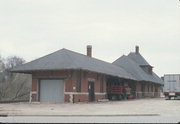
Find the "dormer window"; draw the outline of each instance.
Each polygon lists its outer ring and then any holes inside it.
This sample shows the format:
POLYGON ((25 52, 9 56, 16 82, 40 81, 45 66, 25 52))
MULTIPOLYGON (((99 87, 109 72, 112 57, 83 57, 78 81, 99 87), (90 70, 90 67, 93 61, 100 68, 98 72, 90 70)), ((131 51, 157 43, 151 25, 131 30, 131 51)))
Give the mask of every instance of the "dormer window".
POLYGON ((148 69, 148 73, 152 75, 152 67, 149 67, 148 69))
POLYGON ((152 76, 152 71, 153 67, 149 65, 140 65, 140 66, 147 74, 151 74, 152 76))

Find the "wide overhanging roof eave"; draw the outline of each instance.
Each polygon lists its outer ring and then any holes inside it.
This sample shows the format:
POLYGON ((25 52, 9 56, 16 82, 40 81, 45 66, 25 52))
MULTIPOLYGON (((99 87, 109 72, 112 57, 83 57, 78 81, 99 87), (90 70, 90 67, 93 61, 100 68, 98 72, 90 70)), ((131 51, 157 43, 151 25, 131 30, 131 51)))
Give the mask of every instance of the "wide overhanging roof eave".
POLYGON ((106 75, 115 77, 120 78, 131 80, 137 81, 138 80, 128 77, 124 77, 120 75, 116 75, 100 72, 96 72, 91 70, 80 68, 68 68, 70 69, 64 68, 66 69, 45 69, 31 70, 11 70, 12 73, 19 73, 32 74, 33 72, 42 71, 53 71, 68 70, 81 70, 88 71, 96 73, 98 73, 106 75))

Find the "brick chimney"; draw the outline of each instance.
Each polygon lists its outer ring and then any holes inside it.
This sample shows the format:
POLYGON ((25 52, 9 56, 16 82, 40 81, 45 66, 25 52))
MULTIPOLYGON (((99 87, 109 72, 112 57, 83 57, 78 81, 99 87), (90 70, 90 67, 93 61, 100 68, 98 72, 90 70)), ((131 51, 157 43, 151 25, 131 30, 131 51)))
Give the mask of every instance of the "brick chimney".
POLYGON ((87 56, 92 57, 92 46, 91 45, 87 45, 87 56))
POLYGON ((136 46, 135 49, 135 53, 138 54, 139 54, 139 46, 136 46))

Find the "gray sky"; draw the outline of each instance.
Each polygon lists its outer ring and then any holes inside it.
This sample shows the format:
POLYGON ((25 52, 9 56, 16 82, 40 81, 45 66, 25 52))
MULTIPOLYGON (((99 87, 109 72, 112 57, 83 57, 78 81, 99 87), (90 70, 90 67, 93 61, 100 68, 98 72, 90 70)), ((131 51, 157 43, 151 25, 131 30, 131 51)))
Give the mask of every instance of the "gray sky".
POLYGON ((154 71, 160 76, 166 73, 180 73, 180 0, 0 0, 0 54, 5 57, 15 55, 22 57, 28 61, 35 59, 60 49, 65 48, 82 53, 86 53, 86 45, 91 44, 93 47, 93 55, 94 57, 105 61, 112 62, 124 54, 127 55, 129 52, 134 51, 135 44, 140 46, 140 52, 154 68, 154 71))

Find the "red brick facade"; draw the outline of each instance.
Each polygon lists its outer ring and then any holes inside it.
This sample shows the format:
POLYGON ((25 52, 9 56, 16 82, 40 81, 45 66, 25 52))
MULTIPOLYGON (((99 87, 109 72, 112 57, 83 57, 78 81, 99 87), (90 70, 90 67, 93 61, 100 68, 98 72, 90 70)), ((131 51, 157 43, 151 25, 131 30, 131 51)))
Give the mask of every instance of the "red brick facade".
POLYGON ((32 91, 37 93, 32 95, 32 100, 34 101, 38 101, 38 97, 39 89, 38 87, 40 78, 41 79, 63 79, 64 81, 65 86, 64 97, 64 101, 67 102, 88 102, 88 81, 92 81, 94 82, 94 86, 95 100, 96 101, 99 99, 104 99, 106 95, 106 80, 104 75, 92 72, 85 71, 79 70, 66 70, 62 71, 42 71, 34 72, 32 76, 32 91), (77 91, 77 80, 80 81, 80 91, 77 91), (81 72, 79 78, 77 75, 78 72, 81 72), (103 90, 102 88, 103 86, 103 90), (80 79, 77 79, 78 78, 80 79))
MULTIPOLYGON (((93 81, 94 83, 94 87, 95 101, 98 101, 99 99, 103 99, 107 98, 106 90, 107 76, 102 74, 98 74, 98 73, 80 70, 65 70, 61 71, 38 71, 33 73, 32 76, 32 92, 34 92, 32 95, 32 101, 37 101, 39 100, 38 96, 39 92, 39 83, 40 79, 63 79, 64 81, 64 101, 67 102, 88 102, 89 100, 88 83, 89 81, 93 81), (79 81, 79 85, 78 83, 79 81)), ((158 97, 159 95, 160 85, 155 84, 151 83, 143 82, 133 82, 129 81, 128 83, 132 85, 134 87, 131 87, 135 93, 136 98, 151 97, 158 97), (144 88, 142 92, 142 87, 144 83, 144 88)))
POLYGON ((155 97, 159 97, 160 95, 160 86, 162 86, 154 83, 145 82, 137 82, 136 85, 136 94, 137 98, 151 97, 151 98, 155 97), (144 91, 142 88, 142 83, 144 84, 144 91))

